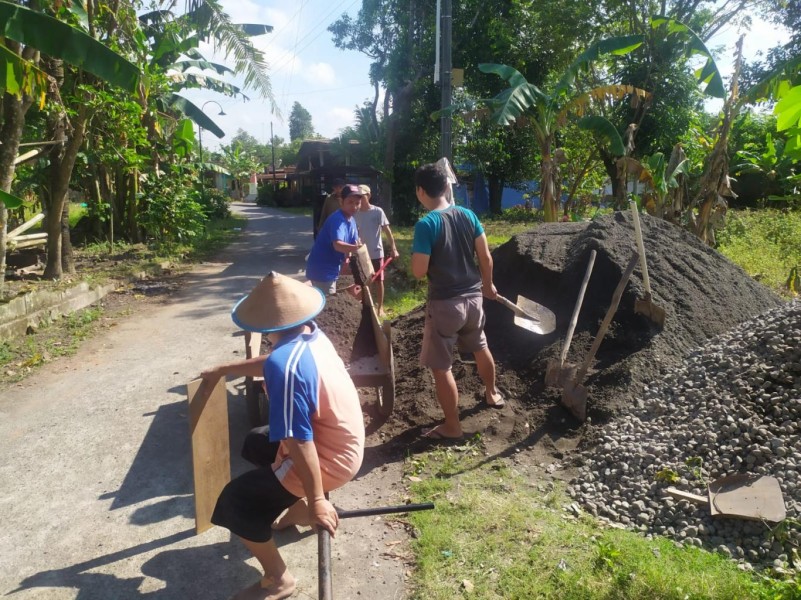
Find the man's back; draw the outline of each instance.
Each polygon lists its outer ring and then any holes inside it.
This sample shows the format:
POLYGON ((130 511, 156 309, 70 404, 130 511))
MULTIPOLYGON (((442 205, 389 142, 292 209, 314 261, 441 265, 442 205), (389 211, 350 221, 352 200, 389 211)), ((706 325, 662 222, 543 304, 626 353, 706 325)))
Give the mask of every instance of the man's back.
POLYGON ((459 296, 481 296, 481 276, 474 259, 475 251, 475 239, 483 233, 483 228, 473 212, 458 206, 452 206, 442 210, 432 210, 416 223, 412 253, 417 252, 430 255, 428 268, 429 290, 429 299, 444 299, 459 296))

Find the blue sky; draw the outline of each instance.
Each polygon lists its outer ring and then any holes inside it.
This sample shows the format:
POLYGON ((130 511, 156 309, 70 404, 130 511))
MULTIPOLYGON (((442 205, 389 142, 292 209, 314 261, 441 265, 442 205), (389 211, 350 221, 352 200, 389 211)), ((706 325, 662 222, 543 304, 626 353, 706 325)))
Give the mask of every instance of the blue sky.
MULTIPOLYGON (((271 121, 275 134, 289 141, 288 118, 293 104, 296 100, 311 113, 315 130, 325 137, 334 137, 343 128, 353 123, 354 110, 374 94, 368 75, 370 60, 361 53, 336 49, 326 28, 345 11, 355 17, 361 5, 361 0, 302 0, 292 3, 269 0, 222 0, 222 4, 235 22, 265 23, 274 26, 273 33, 253 38, 254 43, 265 52, 269 65, 274 95, 282 118, 272 114, 268 102, 248 93, 251 98, 248 102, 210 93, 194 91, 185 95, 200 106, 207 100, 219 101, 227 114, 219 117, 216 106, 209 104, 205 110, 227 134, 221 141, 206 131, 203 136, 204 146, 212 148, 229 141, 240 127, 264 143, 269 140, 271 121)), ((720 49, 717 62, 727 80, 733 68, 734 46, 740 32, 745 33, 744 52, 747 58, 788 39, 789 33, 752 15, 752 23, 745 28, 727 27, 707 44, 713 51, 720 49)), ((200 48, 208 58, 213 55, 212 47, 200 48)), ((709 103, 708 109, 716 109, 721 104, 709 103)))
MULTIPOLYGON (((326 28, 345 12, 355 17, 361 5, 361 0, 299 0, 293 3, 268 0, 223 0, 222 4, 234 22, 262 23, 274 26, 272 33, 252 38, 255 45, 264 51, 269 65, 274 96, 282 118, 272 114, 268 102, 246 92, 252 99, 248 102, 215 94, 197 91, 185 95, 200 106, 207 100, 215 100, 223 106, 226 116, 219 116, 216 106, 209 104, 205 110, 227 134, 222 141, 204 131, 203 144, 212 148, 229 141, 240 127, 264 143, 268 141, 272 121, 274 134, 289 140, 288 119, 293 104, 296 100, 311 113, 315 130, 326 138, 336 136, 340 129, 353 123, 355 109, 374 94, 368 75, 370 60, 361 53, 336 49, 326 28)), ((209 46, 200 50, 208 57, 213 55, 209 46)))

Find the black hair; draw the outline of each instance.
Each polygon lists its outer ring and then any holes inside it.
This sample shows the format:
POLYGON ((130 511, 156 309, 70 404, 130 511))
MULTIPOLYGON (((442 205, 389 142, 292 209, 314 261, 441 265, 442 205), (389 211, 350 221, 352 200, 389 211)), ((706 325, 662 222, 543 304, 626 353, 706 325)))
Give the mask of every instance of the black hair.
POLYGON ((437 198, 445 194, 447 190, 448 182, 447 175, 441 167, 433 163, 429 163, 421 166, 415 171, 415 187, 421 187, 430 198, 437 198))

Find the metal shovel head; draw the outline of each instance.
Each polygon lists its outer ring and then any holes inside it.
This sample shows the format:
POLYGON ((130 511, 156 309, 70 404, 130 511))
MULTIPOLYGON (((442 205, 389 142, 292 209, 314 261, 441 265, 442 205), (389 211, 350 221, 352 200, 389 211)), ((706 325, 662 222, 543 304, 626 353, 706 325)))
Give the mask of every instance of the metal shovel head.
POLYGON ((575 380, 576 376, 577 366, 569 362, 561 363, 556 359, 550 359, 547 364, 546 368, 545 385, 553 387, 567 387, 569 383, 575 380))
POLYGON ((666 315, 665 310, 661 307, 653 303, 649 294, 640 299, 635 299, 635 305, 634 307, 635 313, 640 314, 645 316, 660 328, 664 327, 666 315))
POLYGON ((778 480, 773 477, 750 474, 736 474, 720 478, 710 483, 708 487, 709 497, 709 509, 712 516, 721 515, 761 521, 778 522, 783 521, 786 517, 786 508, 778 480))
POLYGON ((520 313, 516 311, 514 318, 515 325, 541 335, 552 333, 556 327, 556 319, 554 313, 547 308, 525 297, 518 295, 516 305, 520 309, 520 313))
POLYGON ((561 400, 563 405, 581 422, 586 421, 586 414, 588 390, 582 385, 569 383, 564 386, 561 400))

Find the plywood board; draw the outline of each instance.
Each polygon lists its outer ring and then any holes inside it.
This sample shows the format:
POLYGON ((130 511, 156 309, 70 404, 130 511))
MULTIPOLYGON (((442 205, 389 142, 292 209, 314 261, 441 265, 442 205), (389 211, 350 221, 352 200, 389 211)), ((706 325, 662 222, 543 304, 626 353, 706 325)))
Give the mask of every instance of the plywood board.
POLYGON ((207 384, 201 379, 196 379, 187 385, 192 454, 195 509, 196 533, 200 534, 212 526, 210 519, 220 492, 231 479, 227 398, 225 378, 221 378, 211 392, 207 394, 207 384))

